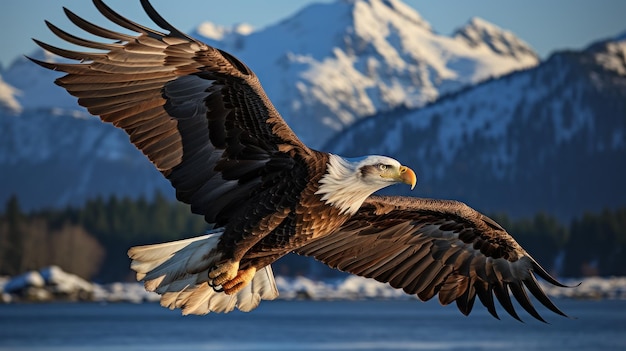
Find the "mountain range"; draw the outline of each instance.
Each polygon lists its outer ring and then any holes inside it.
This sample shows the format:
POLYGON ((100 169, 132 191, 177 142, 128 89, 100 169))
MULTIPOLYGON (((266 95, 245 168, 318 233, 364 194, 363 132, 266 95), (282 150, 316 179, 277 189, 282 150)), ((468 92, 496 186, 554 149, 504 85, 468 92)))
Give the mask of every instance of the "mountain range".
POLYGON ((582 51, 569 51, 556 53, 535 68, 513 73, 446 96, 423 108, 398 110, 366 119, 333 137, 325 149, 347 156, 374 153, 389 154, 416 168, 420 181, 416 196, 459 199, 486 212, 504 212, 516 216, 529 216, 541 211, 566 220, 594 211, 626 205, 626 192, 623 184, 626 177, 626 41, 620 38, 597 43, 582 51))
MULTIPOLYGON (((313 147, 344 154, 387 153, 418 169, 420 181, 417 195, 458 198, 485 209, 507 211, 523 214, 542 208, 566 217, 579 213, 574 204, 589 208, 626 203, 620 194, 605 195, 624 170, 602 172, 609 159, 619 170, 624 156, 624 48, 621 40, 598 43, 581 52, 560 52, 541 62, 531 47, 512 33, 475 17, 448 37, 437 33, 415 10, 398 0, 346 0, 309 6, 276 24, 257 31, 245 25, 225 29, 207 22, 199 25, 193 35, 242 59, 257 73, 271 100, 303 141, 313 147)), ((110 194, 151 197, 156 189, 171 197, 173 193, 168 183, 130 143, 124 133, 89 116, 70 95, 52 83, 58 73, 42 70, 21 57, 0 73, 0 187, 0 202, 15 192, 26 209, 81 204, 85 199, 110 194)), ((40 50, 31 55, 49 60, 59 59, 40 50)))
MULTIPOLYGON (((361 118, 402 106, 418 107, 436 99, 441 95, 488 78, 536 65, 540 60, 530 47, 511 33, 485 21, 475 18, 457 30, 451 37, 437 34, 417 12, 398 0, 354 0, 309 5, 291 17, 257 32, 244 25, 229 29, 205 23, 199 25, 193 34, 210 44, 229 52, 241 59, 257 73, 268 95, 286 120, 303 141, 313 147, 320 147, 331 136, 361 118)), ((14 96, 22 110, 45 107, 76 109, 75 99, 52 84, 53 78, 60 76, 54 72, 44 72, 22 57, 1 73, 4 81, 22 93, 14 96)), ((34 57, 53 61, 57 58, 39 51, 34 57)))

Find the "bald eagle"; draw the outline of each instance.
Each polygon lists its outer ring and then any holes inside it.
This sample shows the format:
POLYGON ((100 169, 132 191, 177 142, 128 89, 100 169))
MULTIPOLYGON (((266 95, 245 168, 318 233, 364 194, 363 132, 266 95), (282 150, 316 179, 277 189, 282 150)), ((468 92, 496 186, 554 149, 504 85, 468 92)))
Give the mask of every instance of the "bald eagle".
POLYGON ((253 310, 263 299, 272 300, 278 295, 270 263, 289 253, 311 256, 333 268, 383 282, 427 301, 436 295, 443 306, 455 302, 465 316, 471 312, 476 296, 496 319, 494 295, 507 312, 519 320, 509 293, 535 318, 543 320, 533 306, 527 291, 551 311, 564 316, 538 284, 535 274, 560 287, 565 286, 553 278, 496 222, 458 201, 371 195, 378 190, 398 182, 414 187, 417 180, 414 171, 389 157, 372 155, 359 158, 347 158, 309 148, 300 141, 274 108, 251 69, 232 55, 187 36, 164 20, 146 0, 140 0, 145 12, 165 33, 127 20, 99 0, 92 1, 108 20, 137 34, 130 35, 97 26, 64 9, 70 21, 90 34, 113 41, 104 43, 72 35, 47 22, 51 31, 67 42, 91 49, 84 52, 66 50, 35 40, 45 50, 78 62, 61 64, 30 59, 43 67, 67 73, 55 82, 74 96, 91 113, 125 131, 134 145, 140 149, 176 190, 177 199, 189 205, 193 213, 203 215, 210 229, 205 235, 179 241, 135 247, 128 250, 131 266, 146 289, 160 294, 162 306, 182 309, 183 314, 253 310))

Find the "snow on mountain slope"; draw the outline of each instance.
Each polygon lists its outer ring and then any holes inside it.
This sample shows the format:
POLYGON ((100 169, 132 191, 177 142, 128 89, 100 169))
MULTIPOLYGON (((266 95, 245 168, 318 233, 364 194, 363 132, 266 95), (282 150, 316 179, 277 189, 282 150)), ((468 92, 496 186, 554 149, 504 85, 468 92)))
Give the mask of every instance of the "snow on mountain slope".
POLYGON ((593 46, 597 51, 594 58, 598 64, 621 75, 626 75, 626 35, 618 41, 609 41, 599 45, 593 46))
POLYGON ((489 28, 489 44, 481 45, 478 39, 471 43, 459 36, 451 38, 434 33, 428 23, 414 10, 398 0, 354 0, 310 5, 291 17, 273 26, 239 37, 235 42, 225 41, 223 47, 243 60, 258 74, 267 93, 283 116, 302 139, 313 147, 318 147, 336 132, 364 117, 400 106, 418 107, 434 100, 441 95, 488 78, 536 65, 538 61, 537 55, 513 35, 483 21, 473 20, 474 27, 489 28), (492 47, 510 46, 516 42, 516 50, 497 52, 492 47))
POLYGON ((0 109, 4 109, 14 114, 18 114, 22 111, 22 107, 16 98, 21 94, 19 90, 6 83, 0 75, 0 109))
POLYGON ((457 29, 453 35, 454 38, 458 38, 466 41, 470 46, 475 47, 486 46, 496 53, 505 56, 515 57, 521 60, 528 60, 533 57, 537 60, 537 55, 528 44, 523 41, 510 32, 502 29, 478 17, 474 17, 464 27, 457 29))
POLYGON ((458 199, 484 210, 503 212, 518 215, 532 215, 540 209, 568 220, 587 211, 599 211, 606 207, 626 206, 626 193, 622 192, 626 172, 626 114, 626 65, 623 42, 604 42, 581 52, 564 52, 556 54, 536 68, 495 79, 443 98, 419 110, 401 110, 364 120, 334 138, 325 148, 343 155, 390 154, 417 170, 419 180, 416 195, 458 199))

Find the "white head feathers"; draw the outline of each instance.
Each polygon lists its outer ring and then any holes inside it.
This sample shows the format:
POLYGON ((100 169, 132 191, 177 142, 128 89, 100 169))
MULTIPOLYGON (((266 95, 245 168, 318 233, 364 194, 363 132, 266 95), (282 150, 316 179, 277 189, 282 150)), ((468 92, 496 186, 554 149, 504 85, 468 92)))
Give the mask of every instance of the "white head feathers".
POLYGON ((327 172, 319 182, 321 184, 316 194, 322 195, 322 200, 331 205, 340 209, 342 214, 346 213, 351 215, 356 213, 366 198, 375 192, 385 187, 395 183, 396 182, 388 178, 383 178, 379 176, 369 176, 370 173, 363 171, 370 168, 385 167, 390 166, 397 169, 401 167, 400 163, 395 159, 388 157, 375 155, 352 159, 346 159, 336 155, 330 154, 327 172))

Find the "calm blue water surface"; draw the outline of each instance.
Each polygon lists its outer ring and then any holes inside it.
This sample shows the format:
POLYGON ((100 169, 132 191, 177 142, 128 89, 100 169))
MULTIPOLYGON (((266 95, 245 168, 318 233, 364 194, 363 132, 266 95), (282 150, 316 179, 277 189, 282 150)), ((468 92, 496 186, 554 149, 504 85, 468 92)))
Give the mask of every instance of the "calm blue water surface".
POLYGON ((205 316, 181 316, 179 311, 171 311, 154 304, 73 304, 65 303, 0 305, 0 350, 264 350, 526 350, 626 350, 626 300, 592 301, 557 300, 557 305, 576 319, 563 318, 544 309, 539 310, 551 324, 545 324, 534 320, 520 309, 520 315, 526 323, 517 322, 500 310, 501 320, 493 319, 477 301, 474 312, 468 317, 461 315, 454 306, 441 307, 435 302, 422 303, 418 301, 264 301, 259 308, 249 313, 212 314, 205 316))

